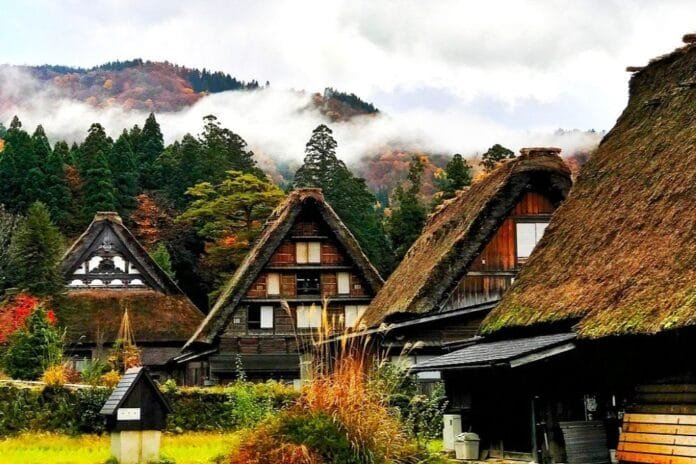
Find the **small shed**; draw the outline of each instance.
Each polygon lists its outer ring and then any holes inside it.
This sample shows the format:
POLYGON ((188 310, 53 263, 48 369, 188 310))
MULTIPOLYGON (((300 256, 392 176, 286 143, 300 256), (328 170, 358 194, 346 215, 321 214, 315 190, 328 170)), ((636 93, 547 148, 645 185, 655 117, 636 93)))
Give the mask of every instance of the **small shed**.
POLYGON ((106 416, 107 428, 111 433, 111 447, 112 455, 122 464, 138 464, 159 460, 159 452, 161 436, 161 431, 165 428, 167 415, 173 411, 145 368, 140 367, 128 369, 102 408, 100 414, 106 416))
POLYGON ((143 367, 135 367, 127 370, 99 413, 106 416, 108 430, 114 432, 140 430, 163 430, 166 425, 166 416, 173 411, 170 406, 154 382, 143 367))

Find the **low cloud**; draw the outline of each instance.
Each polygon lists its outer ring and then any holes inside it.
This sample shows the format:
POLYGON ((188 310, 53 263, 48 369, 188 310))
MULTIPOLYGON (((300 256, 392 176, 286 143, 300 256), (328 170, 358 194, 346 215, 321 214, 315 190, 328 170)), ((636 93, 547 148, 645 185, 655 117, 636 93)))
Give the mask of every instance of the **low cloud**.
MULTIPOLYGON (((589 148, 597 143, 599 137, 580 132, 556 134, 553 127, 528 131, 510 128, 462 109, 435 110, 424 108, 409 109, 393 113, 358 117, 346 122, 329 122, 311 103, 311 94, 271 87, 255 91, 232 91, 209 95, 192 106, 179 111, 156 114, 168 144, 188 133, 197 134, 202 130, 202 117, 211 114, 216 115, 221 124, 241 135, 252 148, 276 160, 300 161, 304 154, 304 147, 316 125, 326 123, 332 128, 338 143, 338 155, 351 164, 387 145, 401 149, 450 154, 457 152, 467 155, 478 153, 497 142, 514 149, 532 145, 558 145, 566 151, 589 148)), ((118 107, 100 108, 68 98, 63 92, 47 83, 38 82, 27 73, 15 68, 1 68, 0 77, 0 120, 8 124, 13 115, 17 114, 28 131, 41 123, 52 140, 82 141, 91 123, 100 122, 111 136, 116 137, 122 130, 144 122, 147 113, 118 107)))

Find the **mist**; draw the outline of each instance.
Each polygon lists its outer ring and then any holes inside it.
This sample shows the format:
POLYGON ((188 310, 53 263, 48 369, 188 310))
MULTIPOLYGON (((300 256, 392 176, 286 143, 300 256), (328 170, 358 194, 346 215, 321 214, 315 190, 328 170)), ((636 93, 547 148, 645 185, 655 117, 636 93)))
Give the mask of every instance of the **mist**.
MULTIPOLYGON (((386 146, 399 149, 445 154, 461 153, 465 156, 473 156, 498 143, 515 150, 525 146, 551 145, 561 147, 565 153, 594 148, 599 140, 599 135, 580 131, 556 133, 557 127, 534 127, 524 130, 509 127, 462 107, 453 110, 411 109, 354 118, 347 122, 331 122, 311 104, 312 93, 269 87, 253 91, 229 91, 206 96, 193 105, 177 112, 163 112, 156 115, 168 144, 188 133, 198 134, 202 129, 204 115, 214 114, 222 125, 241 135, 253 150, 274 160, 286 162, 301 161, 306 143, 315 127, 323 123, 331 127, 337 140, 339 157, 351 165, 363 157, 375 154, 386 146)), ((0 72, 0 120, 7 125, 15 114, 19 117, 25 129, 31 132, 37 124, 42 124, 51 141, 64 140, 70 142, 83 140, 90 125, 95 122, 101 123, 113 138, 125 128, 143 124, 148 113, 116 106, 102 108, 68 98, 60 89, 47 82, 40 82, 19 68, 1 67, 0 72)))

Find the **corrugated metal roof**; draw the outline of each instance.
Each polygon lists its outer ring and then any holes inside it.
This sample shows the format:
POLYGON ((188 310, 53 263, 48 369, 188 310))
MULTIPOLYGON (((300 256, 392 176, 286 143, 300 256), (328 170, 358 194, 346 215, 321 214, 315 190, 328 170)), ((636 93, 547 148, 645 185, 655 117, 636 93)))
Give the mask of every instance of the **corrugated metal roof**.
POLYGON ((562 333, 556 334, 525 338, 521 338, 490 342, 482 342, 417 364, 413 370, 434 370, 458 367, 470 367, 509 362, 526 355, 541 351, 572 341, 576 337, 574 333, 562 333))

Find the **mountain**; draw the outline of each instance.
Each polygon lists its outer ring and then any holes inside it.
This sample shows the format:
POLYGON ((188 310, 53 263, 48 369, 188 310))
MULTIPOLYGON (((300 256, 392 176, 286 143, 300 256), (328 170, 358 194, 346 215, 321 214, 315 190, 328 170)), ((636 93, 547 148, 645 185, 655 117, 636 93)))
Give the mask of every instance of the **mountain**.
MULTIPOLYGON (((165 62, 146 61, 137 58, 132 60, 110 62, 87 69, 57 65, 25 66, 4 65, 0 68, 20 71, 37 80, 43 88, 35 89, 55 91, 61 96, 88 103, 96 107, 103 108, 118 106, 128 109, 161 112, 177 111, 194 104, 208 94, 229 91, 253 91, 261 87, 257 80, 246 82, 221 71, 200 70, 165 62)), ((364 101, 354 94, 341 92, 328 87, 323 93, 312 93, 312 106, 332 121, 346 121, 357 115, 376 114, 379 110, 370 103, 364 101)), ((0 107, 6 102, 0 101, 0 107)))

